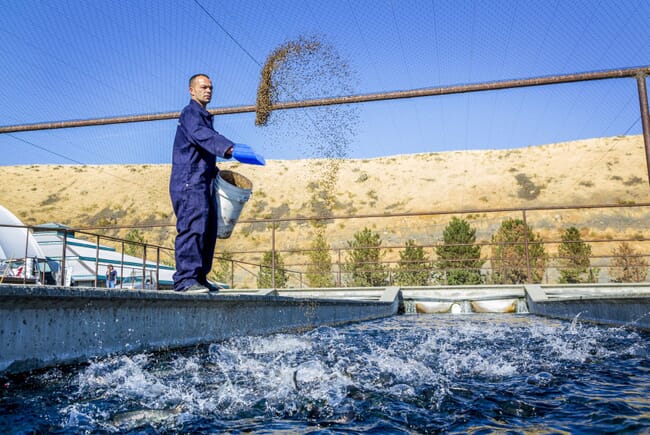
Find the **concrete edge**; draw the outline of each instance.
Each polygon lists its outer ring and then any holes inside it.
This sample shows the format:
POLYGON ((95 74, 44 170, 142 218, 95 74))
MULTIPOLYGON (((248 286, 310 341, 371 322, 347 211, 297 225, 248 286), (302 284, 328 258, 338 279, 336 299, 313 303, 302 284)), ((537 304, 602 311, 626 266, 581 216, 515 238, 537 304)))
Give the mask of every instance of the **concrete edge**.
POLYGON ((49 287, 28 287, 0 284, 0 372, 16 373, 58 365, 82 362, 95 357, 178 348, 216 342, 236 336, 257 335, 303 331, 322 326, 333 326, 390 317, 398 313, 400 292, 396 287, 387 291, 385 301, 275 296, 272 289, 250 294, 188 294, 166 291, 49 287))
POLYGON ((549 299, 544 289, 540 285, 536 284, 525 284, 524 288, 527 298, 535 302, 545 301, 549 299))

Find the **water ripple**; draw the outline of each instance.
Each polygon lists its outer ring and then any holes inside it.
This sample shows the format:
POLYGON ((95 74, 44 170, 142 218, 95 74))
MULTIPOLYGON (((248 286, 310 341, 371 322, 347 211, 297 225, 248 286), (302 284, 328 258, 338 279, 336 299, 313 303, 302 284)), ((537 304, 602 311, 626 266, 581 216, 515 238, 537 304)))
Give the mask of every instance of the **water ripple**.
POLYGON ((296 432, 307 433, 465 433, 520 432, 564 433, 587 432, 650 432, 650 335, 642 332, 544 319, 526 315, 501 315, 429 316, 411 315, 335 328, 326 327, 299 334, 278 334, 266 337, 243 337, 180 351, 119 356, 96 360, 74 367, 58 368, 18 377, 4 378, 0 406, 0 430, 4 432, 103 433, 250 432, 271 433, 296 432))

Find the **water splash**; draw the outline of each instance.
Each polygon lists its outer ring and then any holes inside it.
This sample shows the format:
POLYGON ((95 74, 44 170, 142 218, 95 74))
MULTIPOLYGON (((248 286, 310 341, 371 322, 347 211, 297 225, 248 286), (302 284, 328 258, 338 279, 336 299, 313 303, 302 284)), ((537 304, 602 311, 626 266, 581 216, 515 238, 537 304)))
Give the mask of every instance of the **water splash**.
MULTIPOLYGON (((650 391, 649 336, 638 332, 522 316, 462 315, 406 316, 336 328, 325 327, 301 334, 279 334, 267 337, 243 337, 184 351, 105 358, 68 372, 52 370, 27 378, 23 388, 3 397, 2 407, 19 411, 22 431, 44 431, 43 414, 60 431, 91 432, 147 432, 248 431, 267 430, 304 432, 317 425, 335 431, 423 432, 524 431, 534 427, 541 431, 606 431, 650 428, 642 419, 650 410, 646 398, 650 391), (11 403, 11 397, 21 397, 19 403, 11 403)), ((13 414, 4 412, 4 424, 9 425, 13 414)))

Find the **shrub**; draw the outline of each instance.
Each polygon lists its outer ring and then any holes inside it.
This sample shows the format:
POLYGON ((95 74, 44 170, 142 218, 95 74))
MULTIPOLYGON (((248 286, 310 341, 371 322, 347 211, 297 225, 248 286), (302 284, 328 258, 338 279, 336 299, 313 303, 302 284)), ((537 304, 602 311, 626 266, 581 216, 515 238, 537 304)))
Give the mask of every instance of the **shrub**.
POLYGON ((347 242, 350 249, 348 254, 348 258, 345 265, 345 271, 350 274, 349 282, 355 286, 367 287, 368 286, 380 286, 384 285, 387 277, 387 272, 385 266, 380 262, 384 254, 380 248, 382 242, 379 235, 368 228, 364 229, 354 234, 354 240, 347 242))
POLYGON ((399 252, 400 258, 395 275, 395 282, 400 285, 411 286, 423 286, 428 284, 430 276, 431 266, 431 262, 427 257, 422 247, 416 245, 414 240, 408 240, 405 249, 399 252))
POLYGON ((306 275, 309 286, 314 288, 331 287, 335 285, 332 273, 332 262, 330 252, 330 248, 322 232, 318 232, 311 246, 311 251, 307 252, 310 262, 308 266, 306 275))
POLYGON ((232 261, 233 257, 232 253, 225 251, 217 258, 216 265, 212 268, 211 279, 218 282, 223 283, 231 283, 232 279, 233 269, 233 265, 232 261))
POLYGON ((481 284, 483 280, 480 272, 480 268, 483 262, 480 257, 481 251, 481 247, 475 244, 476 240, 476 229, 472 228, 466 220, 453 217, 443 231, 443 245, 436 247, 436 252, 438 259, 436 265, 444 276, 447 284, 454 285, 468 285, 481 284))
POLYGON ((275 255, 275 286, 273 282, 273 251, 268 251, 264 253, 257 280, 258 288, 284 288, 287 286, 288 276, 284 266, 284 261, 280 253, 276 252, 275 255))
POLYGON ((581 240, 581 236, 579 230, 575 227, 570 227, 565 230, 561 236, 562 242, 558 249, 560 269, 560 283, 592 283, 597 281, 599 270, 590 268, 591 246, 581 240))
POLYGON ((497 233, 492 236, 491 258, 492 266, 491 278, 493 283, 502 284, 540 283, 546 267, 546 256, 541 236, 533 232, 531 228, 521 220, 509 218, 503 221, 497 233))
POLYGON ((639 253, 627 242, 621 242, 612 252, 613 258, 611 264, 610 276, 613 282, 642 282, 646 281, 648 264, 644 257, 639 253))

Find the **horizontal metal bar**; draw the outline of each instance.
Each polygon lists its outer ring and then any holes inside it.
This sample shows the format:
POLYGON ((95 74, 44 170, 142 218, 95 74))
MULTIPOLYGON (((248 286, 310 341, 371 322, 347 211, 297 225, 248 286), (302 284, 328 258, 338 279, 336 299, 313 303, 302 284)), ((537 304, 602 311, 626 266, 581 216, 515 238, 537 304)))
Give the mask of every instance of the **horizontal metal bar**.
MULTIPOLYGON (((579 73, 564 75, 557 75, 523 79, 487 82, 471 84, 377 93, 277 103, 272 106, 271 110, 280 110, 332 105, 360 103, 384 100, 402 99, 473 92, 513 88, 537 86, 564 83, 644 76, 650 75, 650 66, 579 73)), ((179 118, 180 112, 163 113, 113 117, 79 120, 60 121, 4 126, 0 126, 0 134, 5 133, 67 128, 138 122, 158 121, 179 118)), ((222 115, 255 112, 256 105, 241 106, 210 109, 209 112, 215 115, 222 115)))

